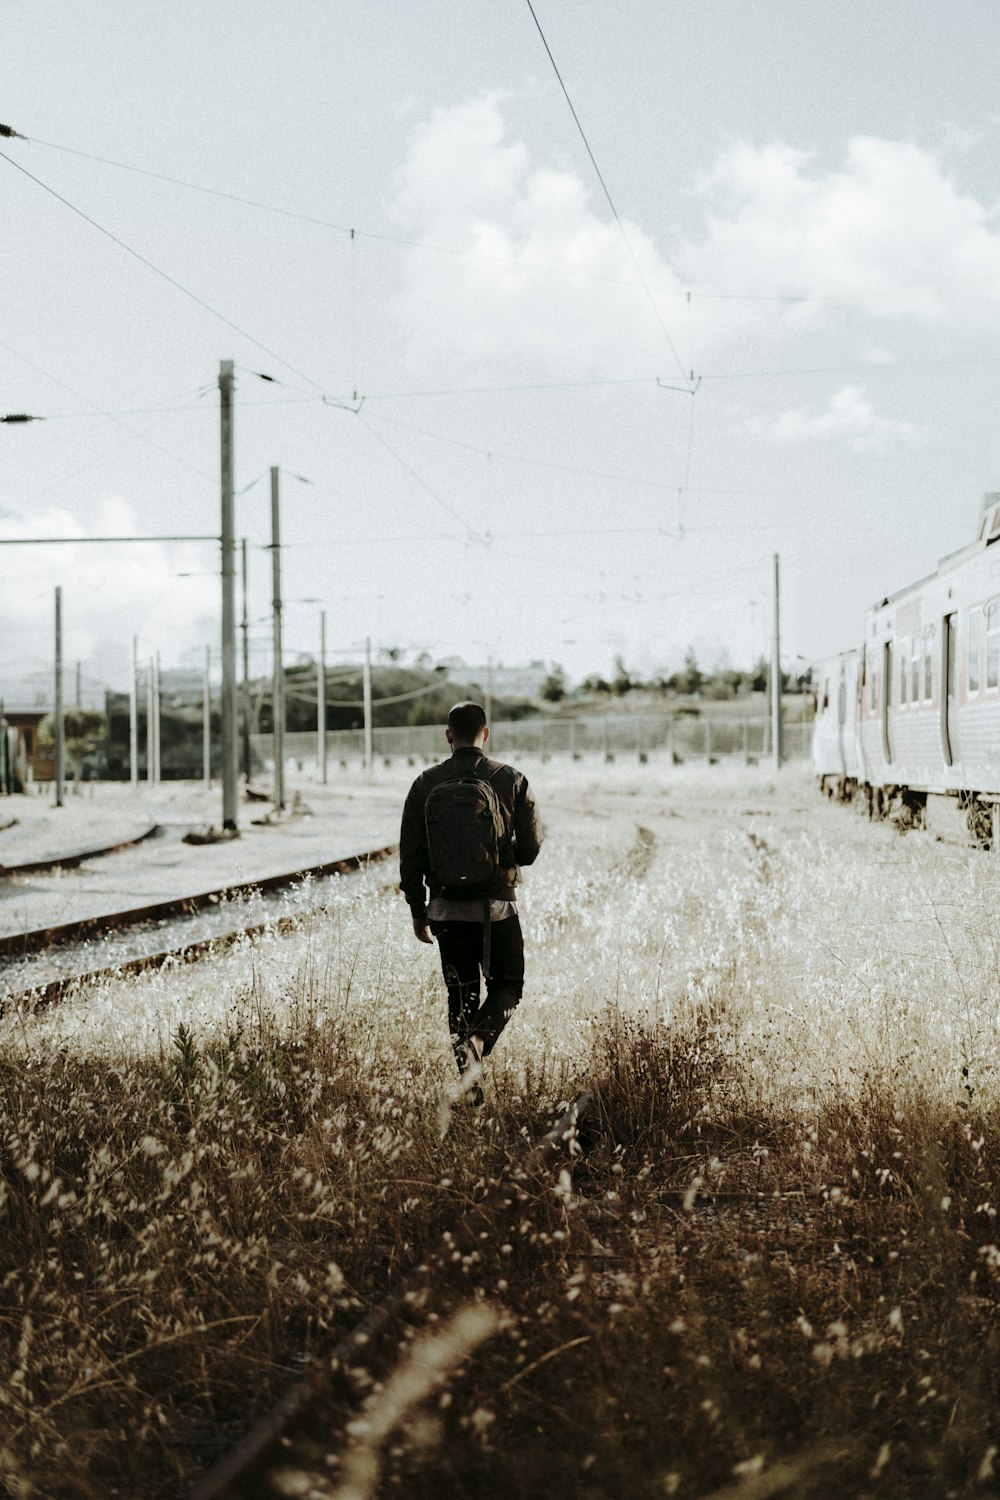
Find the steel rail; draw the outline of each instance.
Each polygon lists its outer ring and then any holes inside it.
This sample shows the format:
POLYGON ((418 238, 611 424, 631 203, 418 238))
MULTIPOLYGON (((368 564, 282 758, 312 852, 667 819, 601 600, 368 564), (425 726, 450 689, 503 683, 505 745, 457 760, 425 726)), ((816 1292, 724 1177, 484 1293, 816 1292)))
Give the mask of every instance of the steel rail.
POLYGON ((532 1173, 549 1166, 563 1148, 580 1155, 589 1143, 579 1126, 597 1115, 597 1091, 589 1088, 580 1093, 523 1160, 514 1165, 459 1222, 455 1229, 445 1232, 435 1249, 369 1312, 328 1354, 316 1363, 210 1472, 195 1482, 189 1492, 189 1500, 219 1500, 238 1481, 261 1464, 286 1430, 312 1403, 338 1372, 349 1368, 354 1358, 397 1320, 429 1284, 434 1270, 451 1261, 457 1250, 479 1248, 482 1236, 493 1230, 493 1217, 513 1206, 519 1185, 532 1173))
POLYGON ((0 861, 0 879, 38 873, 49 870, 78 867, 83 862, 115 853, 135 846, 157 835, 160 831, 160 825, 155 823, 141 832, 110 844, 89 846, 57 855, 14 862, 10 864, 0 861))
POLYGON ((79 986, 154 971, 172 962, 189 963, 207 956, 217 949, 222 951, 244 939, 253 939, 275 932, 282 934, 294 931, 301 919, 301 915, 270 919, 222 932, 175 947, 129 958, 95 969, 64 976, 0 996, 0 1017, 12 1005, 29 1005, 35 1008, 58 1000, 79 986))
POLYGON ((278 889, 302 880, 349 872, 392 856, 399 848, 392 843, 373 850, 255 879, 245 879, 229 885, 101 914, 43 928, 0 935, 0 956, 24 957, 56 945, 77 941, 104 932, 190 914, 226 899, 233 899, 257 892, 278 889))

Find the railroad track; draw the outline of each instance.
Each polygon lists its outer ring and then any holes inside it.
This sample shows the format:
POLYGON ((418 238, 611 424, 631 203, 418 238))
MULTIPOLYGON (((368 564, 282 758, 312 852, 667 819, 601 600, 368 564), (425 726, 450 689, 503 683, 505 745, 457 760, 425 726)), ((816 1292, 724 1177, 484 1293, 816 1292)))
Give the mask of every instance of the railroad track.
POLYGON ((362 1318, 360 1322, 309 1370, 215 1467, 192 1485, 189 1500, 208 1500, 273 1493, 265 1474, 286 1434, 324 1392, 339 1373, 350 1370, 359 1356, 400 1319, 432 1282, 435 1271, 454 1261, 455 1255, 480 1249, 483 1238, 494 1233, 506 1214, 521 1202, 521 1189, 534 1177, 568 1158, 578 1157, 593 1144, 599 1112, 599 1085, 581 1092, 525 1157, 510 1165, 504 1175, 488 1189, 483 1198, 450 1230, 445 1232, 435 1249, 362 1318))
MULTIPOLYGON (((22 876, 59 869, 76 868, 82 864, 135 846, 157 836, 160 832, 160 824, 153 823, 146 828, 113 843, 88 846, 55 855, 6 863, 0 861, 0 878, 22 876)), ((5 827, 13 826, 14 821, 5 827)))
POLYGON ((182 933, 185 923, 208 910, 217 910, 229 902, 255 895, 280 892, 304 881, 352 873, 388 859, 398 851, 398 845, 390 844, 346 857, 246 881, 18 933, 0 934, 0 960, 13 965, 14 982, 0 998, 0 1010, 17 1003, 43 1004, 58 1000, 70 989, 82 983, 158 969, 171 961, 192 962, 211 950, 262 934, 265 930, 287 930, 299 919, 280 915, 231 927, 218 927, 209 934, 137 952, 141 939, 166 922, 176 921, 182 933), (132 953, 126 937, 121 948, 95 967, 69 967, 65 972, 33 982, 21 983, 44 957, 52 957, 52 949, 81 947, 86 951, 95 940, 132 932, 132 953))

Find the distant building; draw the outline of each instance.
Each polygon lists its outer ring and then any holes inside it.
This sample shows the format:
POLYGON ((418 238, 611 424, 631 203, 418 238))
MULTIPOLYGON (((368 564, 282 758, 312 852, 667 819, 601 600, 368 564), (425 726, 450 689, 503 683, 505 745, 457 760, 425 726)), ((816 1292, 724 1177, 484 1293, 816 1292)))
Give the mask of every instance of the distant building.
MULTIPOLYGON (((47 663, 40 663, 15 676, 0 678, 0 703, 19 712, 40 711, 42 715, 53 710, 54 704, 54 675, 52 666, 47 663)), ((77 706, 99 712, 104 709, 105 684, 67 664, 63 673, 63 700, 66 708, 77 706)))
POLYGON ((201 703, 203 691, 203 672, 193 669, 178 668, 174 669, 162 669, 160 673, 160 693, 185 702, 201 703))
POLYGON ((51 780, 54 776, 54 756, 52 744, 39 745, 37 732, 39 724, 49 711, 48 708, 21 709, 4 704, 0 722, 0 732, 6 732, 8 738, 7 751, 9 762, 5 762, 4 771, 11 770, 12 789, 20 791, 32 780, 51 780))
POLYGON ((471 665, 457 664, 452 670, 456 679, 480 686, 484 694, 489 684, 494 698, 538 698, 551 669, 544 661, 534 660, 525 665, 506 666, 502 664, 482 665, 471 665))
MULTIPOLYGON (((52 666, 41 664, 16 677, 0 680, 0 705, 11 739, 10 756, 16 782, 21 789, 30 781, 52 781, 55 776, 54 745, 38 743, 38 728, 42 720, 54 711, 54 684, 52 666)), ((99 712, 104 708, 104 685, 68 668, 64 674, 63 702, 66 710, 77 706, 77 689, 81 707, 99 712)))

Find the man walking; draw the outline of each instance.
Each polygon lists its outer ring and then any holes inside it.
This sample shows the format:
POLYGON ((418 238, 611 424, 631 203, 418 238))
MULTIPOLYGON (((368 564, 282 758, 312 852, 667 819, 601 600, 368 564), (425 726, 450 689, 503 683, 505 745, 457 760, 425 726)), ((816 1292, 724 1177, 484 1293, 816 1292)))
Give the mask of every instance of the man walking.
POLYGON ((479 1063, 489 1055, 522 996, 524 975, 523 939, 515 901, 518 866, 531 864, 539 853, 542 837, 534 800, 522 773, 483 754, 490 735, 484 710, 477 703, 463 702, 450 709, 446 732, 452 756, 417 776, 405 800, 400 837, 400 885, 411 912, 415 936, 424 943, 437 939, 447 992, 451 1040, 471 1103, 483 1103, 479 1063), (486 981, 486 1000, 480 1000, 480 970, 486 981))

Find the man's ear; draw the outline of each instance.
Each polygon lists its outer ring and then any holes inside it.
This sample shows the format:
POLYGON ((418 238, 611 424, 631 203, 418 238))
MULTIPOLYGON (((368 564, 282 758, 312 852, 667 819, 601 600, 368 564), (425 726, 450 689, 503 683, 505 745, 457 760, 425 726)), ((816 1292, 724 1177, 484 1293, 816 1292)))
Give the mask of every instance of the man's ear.
POLYGON ((452 732, 450 727, 446 727, 446 738, 449 745, 453 746, 453 739, 452 732))
POLYGON ((488 725, 484 726, 483 737, 483 742, 484 748, 487 743, 490 737, 490 730, 488 725))

